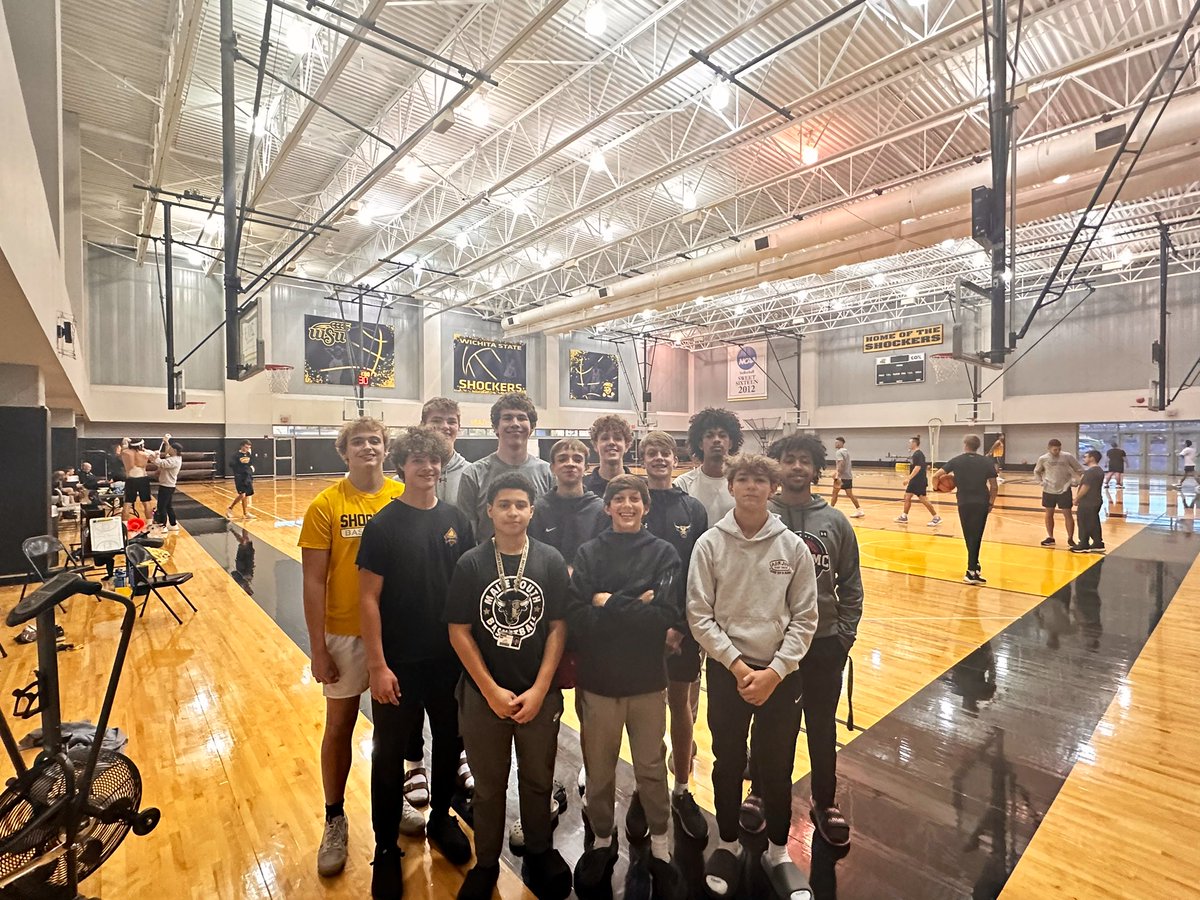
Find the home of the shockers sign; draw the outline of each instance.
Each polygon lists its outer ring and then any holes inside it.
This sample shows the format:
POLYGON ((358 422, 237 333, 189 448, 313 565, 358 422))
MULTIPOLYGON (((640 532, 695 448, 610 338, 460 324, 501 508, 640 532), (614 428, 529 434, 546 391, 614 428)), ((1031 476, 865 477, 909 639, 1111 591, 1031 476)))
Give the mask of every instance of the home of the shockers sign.
POLYGON ((862 352, 869 353, 937 345, 944 343, 943 325, 939 324, 895 331, 885 333, 864 335, 862 352))

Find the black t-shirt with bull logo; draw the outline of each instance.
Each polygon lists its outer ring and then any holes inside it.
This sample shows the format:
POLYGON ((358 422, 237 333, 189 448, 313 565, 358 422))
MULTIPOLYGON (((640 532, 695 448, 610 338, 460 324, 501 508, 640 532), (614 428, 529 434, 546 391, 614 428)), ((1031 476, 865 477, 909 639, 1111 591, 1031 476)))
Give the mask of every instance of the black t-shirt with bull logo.
POLYGON ((505 577, 502 581, 497 570, 493 540, 489 539, 463 556, 459 561, 450 584, 445 614, 445 623, 470 625, 485 664, 497 684, 517 694, 527 691, 535 683, 544 653, 550 622, 564 619, 568 580, 567 564, 555 548, 531 538, 524 572, 519 582, 516 578, 521 556, 502 554, 505 577))

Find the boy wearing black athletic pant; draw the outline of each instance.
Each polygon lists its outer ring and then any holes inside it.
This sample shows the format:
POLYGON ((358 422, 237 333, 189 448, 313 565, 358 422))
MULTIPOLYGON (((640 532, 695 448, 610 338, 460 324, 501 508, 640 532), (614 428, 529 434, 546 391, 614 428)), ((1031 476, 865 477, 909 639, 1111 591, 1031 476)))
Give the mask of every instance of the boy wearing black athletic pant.
POLYGON ((762 789, 769 845, 761 860, 775 895, 786 898, 809 883, 790 860, 787 847, 792 805, 792 770, 800 722, 800 661, 807 652, 818 624, 817 591, 814 562, 804 542, 769 511, 768 501, 782 480, 777 462, 761 455, 744 455, 726 465, 726 473, 735 508, 711 527, 696 543, 688 579, 688 617, 693 633, 707 657, 708 720, 714 754, 713 791, 720 842, 705 866, 705 889, 712 898, 736 896, 741 877, 741 845, 738 840, 740 803, 749 732, 756 779, 762 789))
POLYGON ((526 536, 535 497, 534 483, 520 473, 503 473, 489 483, 486 510, 495 530, 492 538, 464 555, 455 570, 445 614, 451 642, 467 672, 458 687, 459 725, 475 775, 474 818, 476 862, 458 892, 458 900, 490 900, 497 880, 506 816, 506 797, 512 748, 515 743, 518 762, 518 791, 525 843, 525 880, 539 900, 563 900, 571 891, 570 869, 552 845, 551 796, 563 697, 552 681, 565 645, 566 627, 564 620, 568 573, 559 551, 526 536))
MULTIPOLYGON (((671 796, 672 810, 684 832, 694 840, 707 840, 708 824, 688 789, 692 765, 694 722, 693 699, 698 693, 701 662, 699 648, 687 623, 685 596, 681 591, 678 621, 667 632, 667 690, 672 752, 670 763, 674 776, 671 796)), ((661 431, 653 431, 641 440, 640 452, 649 487, 650 505, 645 520, 646 528, 657 537, 671 543, 680 557, 682 571, 686 577, 695 543, 708 526, 707 513, 702 503, 671 482, 676 462, 676 446, 673 436, 661 431)))
POLYGON ((826 463, 824 446, 817 438, 807 435, 792 435, 774 442, 767 454, 782 465, 782 491, 770 500, 769 509, 803 540, 813 558, 817 583, 818 626, 811 644, 799 665, 802 690, 801 702, 812 769, 812 807, 809 815, 826 841, 835 847, 849 844, 850 827, 836 804, 836 712, 842 686, 842 675, 850 648, 854 644, 863 608, 863 591, 856 534, 845 516, 811 493, 826 463))
POLYGON ((1105 549, 1100 518, 1100 512, 1103 504, 1102 489, 1104 474, 1100 466, 1100 452, 1093 450, 1085 452, 1085 462, 1087 467, 1082 475, 1081 484, 1075 498, 1078 523, 1078 541, 1075 547, 1070 548, 1071 552, 1082 553, 1104 553, 1105 549))
POLYGON ((369 674, 374 724, 371 779, 372 817, 376 846, 371 896, 377 900, 395 900, 404 894, 397 843, 404 801, 404 752, 408 738, 428 713, 432 738, 431 815, 426 829, 429 839, 454 866, 469 861, 472 847, 449 810, 460 752, 455 691, 462 671, 443 623, 449 584, 459 558, 472 546, 471 527, 464 513, 435 496, 443 465, 451 456, 446 441, 429 427, 407 429, 394 446, 393 460, 406 485, 402 496, 379 511, 365 526, 358 552, 361 624, 369 674))
POLYGON ((964 583, 982 585, 987 583, 981 574, 980 551, 988 515, 994 505, 998 490, 998 475, 993 457, 980 455, 981 440, 977 435, 969 434, 963 440, 963 453, 949 460, 931 477, 935 486, 943 474, 955 475, 958 512, 968 556, 966 572, 963 579, 964 583))
POLYGON ((579 547, 608 527, 609 523, 602 498, 584 488, 587 454, 586 445, 576 438, 566 438, 553 445, 551 452, 551 472, 556 483, 556 490, 539 496, 529 527, 530 536, 559 550, 568 566, 572 565, 579 547))
POLYGON ((681 877, 672 864, 667 835, 671 816, 663 740, 667 723, 663 692, 667 685, 664 655, 667 629, 678 623, 679 595, 684 585, 678 555, 672 546, 643 528, 650 493, 641 477, 618 474, 607 483, 604 505, 612 520, 612 529, 580 547, 571 581, 568 620, 577 645, 577 689, 586 741, 582 745, 588 777, 586 811, 595 840, 579 860, 575 870, 575 891, 584 898, 612 889, 610 881, 618 850, 614 825, 616 772, 623 732, 628 733, 637 790, 651 842, 650 871, 655 899, 675 897, 681 889, 681 877))

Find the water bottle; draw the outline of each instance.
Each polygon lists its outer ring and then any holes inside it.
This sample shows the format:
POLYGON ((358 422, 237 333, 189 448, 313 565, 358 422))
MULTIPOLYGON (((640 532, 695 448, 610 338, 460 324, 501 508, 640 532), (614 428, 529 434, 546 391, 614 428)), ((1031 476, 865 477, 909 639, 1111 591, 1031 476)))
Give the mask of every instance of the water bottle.
POLYGON ((119 589, 126 586, 126 571, 124 567, 119 567, 114 570, 114 588, 119 589))

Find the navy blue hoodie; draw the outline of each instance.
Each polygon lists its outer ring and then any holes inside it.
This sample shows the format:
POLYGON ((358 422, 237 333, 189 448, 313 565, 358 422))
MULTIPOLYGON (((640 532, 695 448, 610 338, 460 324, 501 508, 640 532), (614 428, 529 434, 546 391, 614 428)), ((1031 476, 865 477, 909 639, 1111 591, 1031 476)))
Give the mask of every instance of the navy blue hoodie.
POLYGON ((568 565, 573 565, 579 547, 609 527, 611 518, 604 512, 604 502, 593 493, 587 492, 577 497, 560 495, 554 490, 536 499, 528 531, 530 537, 554 547, 559 551, 568 565))

